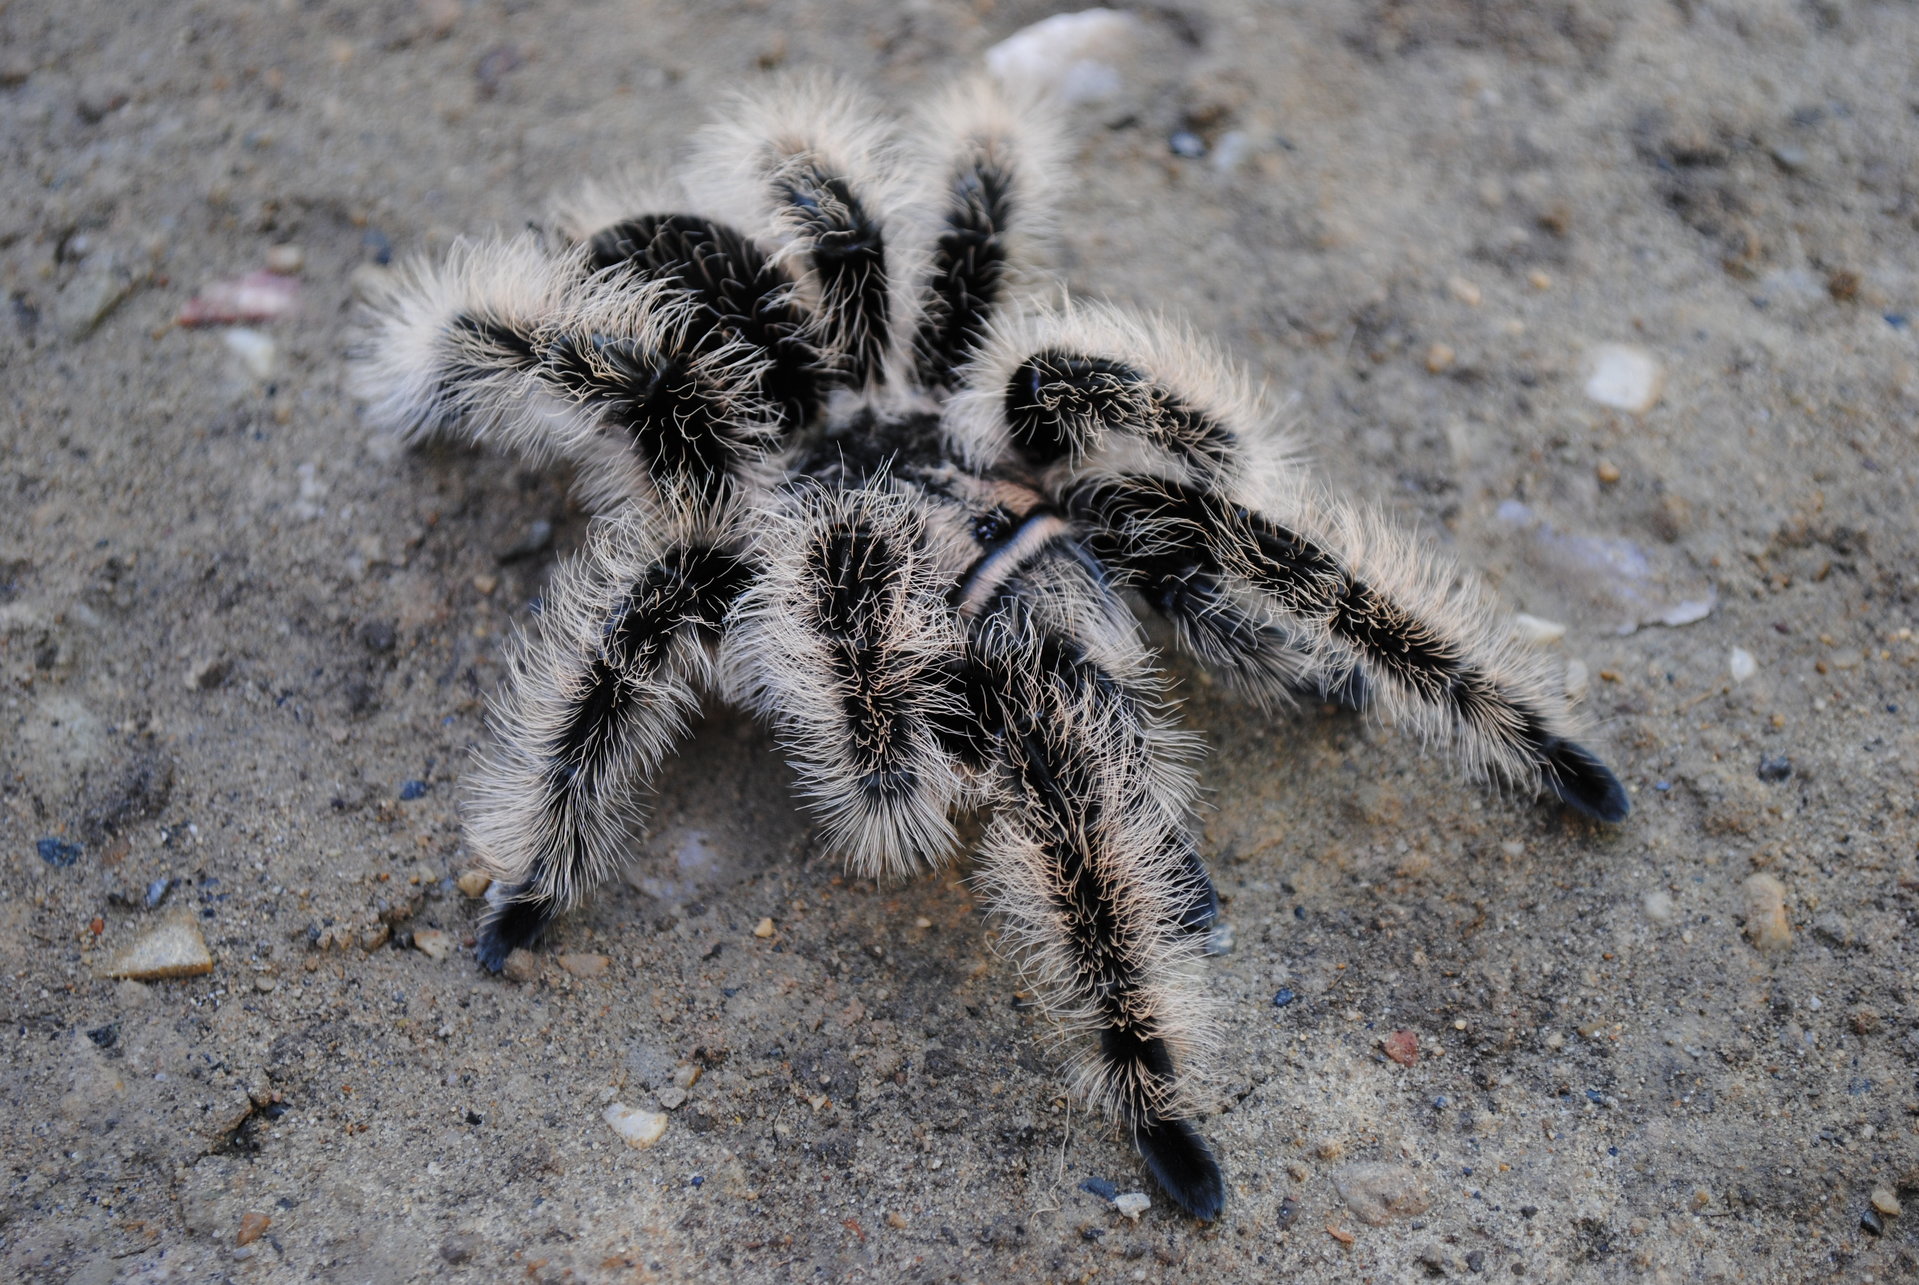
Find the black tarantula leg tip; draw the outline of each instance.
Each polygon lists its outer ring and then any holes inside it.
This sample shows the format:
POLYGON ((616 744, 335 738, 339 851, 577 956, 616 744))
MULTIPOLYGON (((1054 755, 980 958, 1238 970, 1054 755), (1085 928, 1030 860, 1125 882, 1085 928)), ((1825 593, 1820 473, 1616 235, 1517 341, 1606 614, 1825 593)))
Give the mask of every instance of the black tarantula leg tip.
POLYGON ((537 943, 555 915, 555 907, 551 901, 525 896, 525 884, 504 890, 503 894, 493 905, 477 934, 476 955, 480 963, 489 973, 498 974, 503 970, 508 956, 514 949, 527 948, 537 943))
POLYGON ((1136 1146, 1159 1187, 1189 1216, 1207 1223, 1216 1219, 1223 1209, 1225 1193, 1222 1173, 1206 1142, 1190 1122, 1183 1119, 1163 1119, 1141 1124, 1135 1131, 1136 1146))
POLYGON ((1543 760, 1543 772, 1548 786, 1561 801, 1579 813, 1605 823, 1619 824, 1631 813, 1631 803, 1622 784, 1610 769, 1582 746, 1557 737, 1546 740, 1540 747, 1543 760))
POLYGON ((1182 900, 1178 922, 1179 929, 1189 931, 1200 931, 1210 928, 1219 917, 1220 901, 1215 887, 1197 854, 1189 850, 1185 855, 1185 869, 1179 874, 1182 900))

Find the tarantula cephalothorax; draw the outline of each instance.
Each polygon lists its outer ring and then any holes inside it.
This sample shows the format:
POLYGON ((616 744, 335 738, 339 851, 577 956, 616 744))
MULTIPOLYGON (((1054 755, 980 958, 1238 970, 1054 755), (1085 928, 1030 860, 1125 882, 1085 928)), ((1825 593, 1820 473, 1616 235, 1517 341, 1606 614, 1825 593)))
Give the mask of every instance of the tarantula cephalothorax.
POLYGON ((1166 617, 1176 642, 1255 699, 1279 705, 1299 688, 1342 692, 1451 745, 1472 769, 1552 792, 1577 811, 1613 823, 1630 807, 1617 778, 1574 742, 1566 699, 1476 591, 1416 544, 1305 481, 1248 381, 1180 328, 1048 294, 1031 270, 1061 152, 1047 114, 976 83, 946 94, 904 140, 845 90, 814 81, 750 99, 702 137, 684 183, 590 188, 540 231, 456 247, 438 264, 411 266, 373 306, 358 373, 378 418, 416 436, 451 427, 542 459, 567 459, 600 517, 516 646, 513 680, 494 711, 495 742, 469 784, 468 842, 495 883, 477 954, 495 971, 624 857, 635 792, 680 737, 707 688, 762 714, 775 726, 826 836, 862 874, 900 873, 949 853, 957 808, 989 808, 978 874, 1053 1014, 1084 1034, 1077 1084, 1127 1130, 1160 1186, 1191 1216, 1215 1218, 1225 1198, 1220 1170, 1196 1129, 1187 1062, 1208 1031, 1191 966, 1218 905, 1192 836, 1194 742, 1175 725, 1127 594, 1166 617))

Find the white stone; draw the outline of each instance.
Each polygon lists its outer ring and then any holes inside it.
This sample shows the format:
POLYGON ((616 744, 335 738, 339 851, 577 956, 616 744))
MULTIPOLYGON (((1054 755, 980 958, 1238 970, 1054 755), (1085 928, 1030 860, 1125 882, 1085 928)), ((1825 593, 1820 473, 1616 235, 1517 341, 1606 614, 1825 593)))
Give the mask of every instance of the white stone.
POLYGON ((1124 85, 1119 66, 1131 56, 1139 40, 1141 21, 1132 14, 1101 7, 1057 15, 1029 25, 986 51, 985 60, 989 72, 1009 89, 1023 88, 1050 93, 1068 105, 1108 102, 1118 97, 1124 85))
POLYGON ((1643 907, 1648 918, 1658 925, 1667 925, 1674 921, 1675 907, 1672 897, 1666 891, 1654 891, 1646 894, 1643 900, 1643 907))
POLYGON ((1741 647, 1733 647, 1729 655, 1729 671, 1734 683, 1740 683, 1753 676, 1757 671, 1757 663, 1753 654, 1741 647))
POLYGON ((1644 413, 1657 403, 1663 390, 1664 374, 1661 364, 1651 353, 1637 346, 1618 344, 1601 344, 1588 354, 1584 391, 1589 398, 1601 404, 1635 414, 1644 413))
POLYGON ((1535 645, 1548 645, 1563 639, 1568 629, 1564 624, 1522 613, 1516 613, 1513 618, 1513 624, 1520 637, 1535 645))
POLYGON ((215 965, 198 926, 189 913, 175 913, 146 931, 115 954, 103 971, 105 977, 146 981, 203 975, 212 971, 215 965))
POLYGON ((245 369, 256 379, 265 381, 273 377, 278 361, 278 346, 272 338, 260 331, 246 327, 235 327, 222 332, 225 343, 239 358, 245 369))
POLYGON ((669 1123, 669 1117, 664 1113, 629 1107, 615 1101, 604 1110, 603 1118, 614 1131, 631 1146, 642 1149, 651 1147, 662 1137, 669 1123))
POLYGON ((420 952, 436 962, 445 960, 450 956, 453 944, 448 934, 443 931, 435 929, 418 929, 413 934, 413 945, 420 952))
POLYGON ((1150 1197, 1140 1192, 1130 1192, 1119 1195, 1114 1201, 1114 1206, 1117 1211, 1136 1222, 1151 1205, 1150 1197))

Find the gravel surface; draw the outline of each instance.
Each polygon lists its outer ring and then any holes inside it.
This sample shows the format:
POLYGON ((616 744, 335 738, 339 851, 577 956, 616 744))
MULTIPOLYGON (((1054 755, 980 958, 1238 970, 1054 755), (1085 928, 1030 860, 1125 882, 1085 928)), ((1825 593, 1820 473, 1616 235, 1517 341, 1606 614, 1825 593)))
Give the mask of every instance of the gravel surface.
POLYGON ((1208 1083, 1230 1200, 1211 1227, 1174 1216, 1121 1140, 1073 1104, 959 867, 895 887, 854 880, 814 840, 765 733, 723 709, 666 773, 630 873, 499 979, 475 967, 456 790, 511 623, 586 527, 562 477, 461 448, 406 451, 371 431, 344 385, 355 280, 464 233, 517 226, 584 174, 673 154, 722 91, 788 69, 837 68, 903 108, 1051 9, 1028 2, 536 3, 0 2, 0 611, 1 1276, 30 1282, 533 1280, 1903 1280, 1919 1274, 1919 778, 1915 410, 1919 412, 1919 12, 1864 0, 1193 0, 1141 9, 1143 38, 1074 155, 1058 266, 1077 290, 1190 315, 1282 393, 1321 470, 1481 568, 1567 670, 1638 810, 1609 832, 1477 787, 1389 726, 1315 709, 1263 719, 1176 665, 1191 719, 1212 745, 1205 831, 1233 943, 1208 969, 1225 1027, 1208 1083), (158 931, 172 972, 212 971, 149 982, 106 975, 158 931))

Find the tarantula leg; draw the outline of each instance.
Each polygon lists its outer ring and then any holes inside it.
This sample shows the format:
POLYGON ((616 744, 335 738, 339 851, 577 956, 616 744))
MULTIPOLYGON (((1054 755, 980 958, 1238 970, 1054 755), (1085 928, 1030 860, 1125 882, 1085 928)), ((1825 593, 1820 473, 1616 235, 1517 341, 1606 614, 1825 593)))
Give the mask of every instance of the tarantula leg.
POLYGON ((943 679, 963 650, 918 507, 906 494, 875 490, 838 492, 808 489, 793 497, 761 537, 763 576, 742 601, 729 653, 740 656, 741 684, 752 704, 773 721, 792 757, 802 792, 821 818, 830 844, 846 852, 862 874, 905 869, 914 859, 942 854, 954 840, 949 814, 963 790, 960 769, 939 733, 958 716, 956 699, 943 679))
POLYGON ((584 486, 602 504, 649 493, 671 512, 686 519, 709 515, 737 492, 743 474, 780 445, 781 411, 759 395, 773 366, 765 350, 737 339, 714 343, 705 305, 670 281, 649 280, 632 270, 616 268, 597 274, 577 291, 565 313, 540 332, 537 375, 544 387, 571 407, 583 427, 580 453, 588 463, 584 486))
POLYGON ((936 389, 954 386, 957 371, 981 344, 1051 220, 1049 175, 1061 146, 1049 115, 1036 104, 1012 104, 992 81, 984 79, 959 86, 926 115, 929 144, 920 166, 936 215, 910 350, 918 380, 923 386, 936 389))
POLYGON ((470 777, 467 834, 481 870, 495 879, 491 912, 480 930, 479 960, 497 972, 511 949, 536 941, 550 920, 622 860, 635 783, 652 772, 685 730, 711 669, 710 655, 731 605, 747 584, 747 566, 734 552, 704 536, 663 544, 647 538, 644 514, 630 508, 597 526, 585 550, 556 576, 538 622, 516 642, 515 682, 494 708, 495 745, 470 777))
POLYGON ((1012 583, 972 624, 970 647, 986 688, 989 723, 1000 761, 999 797, 983 848, 984 881, 1049 1009, 1098 1041, 1080 1063, 1080 1087, 1125 1127, 1167 1195, 1193 1217, 1211 1220, 1223 1207, 1224 1189, 1218 1165, 1188 1118, 1194 1112, 1176 1063, 1206 1039, 1204 1004, 1184 975, 1199 950, 1183 927, 1197 922, 1212 901, 1184 825, 1192 780, 1157 737, 1156 713, 1130 689, 1126 673, 1098 662, 1102 651, 1124 663, 1130 637, 1100 637, 1100 617, 1064 595, 1072 577, 1043 578, 1078 567, 1062 559, 1012 583), (1077 623, 1079 638, 1063 632, 1077 623))
POLYGON ((1428 731, 1450 738, 1471 765, 1544 786, 1575 810, 1601 821, 1618 822, 1630 812, 1630 801, 1615 775, 1569 736, 1571 719, 1563 696, 1470 587, 1453 587, 1450 573, 1376 520, 1326 508, 1304 493, 1276 496, 1288 509, 1283 521, 1180 481, 1145 474, 1089 477, 1072 485, 1065 503, 1080 520, 1098 527, 1105 551, 1115 565, 1140 575, 1168 556, 1189 560, 1206 575, 1265 601, 1292 623, 1327 673, 1361 671, 1369 697, 1428 731))
POLYGON ((771 361, 757 391, 776 407, 787 430, 802 426, 820 407, 816 373, 820 358, 808 335, 809 318, 794 298, 796 282, 755 244, 729 225, 688 214, 637 214, 622 217, 581 234, 591 270, 624 267, 646 279, 667 282, 687 292, 704 314, 694 325, 698 349, 709 354, 735 340, 767 354, 771 361))
POLYGON ((536 394, 541 329, 564 307, 568 292, 586 268, 581 254, 555 255, 538 237, 528 234, 501 241, 458 241, 441 262, 412 261, 382 279, 368 305, 369 323, 355 349, 355 390, 367 399, 373 419, 415 441, 460 426, 476 441, 499 439, 510 449, 544 460, 564 452, 539 413, 529 413, 528 401, 536 394))
POLYGON ((892 207, 895 165, 893 140, 873 124, 878 114, 851 91, 822 79, 790 81, 768 94, 743 102, 733 121, 704 131, 694 186, 723 210, 738 211, 744 229, 802 264, 815 301, 821 336, 839 364, 838 376, 856 389, 878 380, 890 340, 892 282, 888 266, 889 232, 883 210, 892 207))

